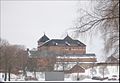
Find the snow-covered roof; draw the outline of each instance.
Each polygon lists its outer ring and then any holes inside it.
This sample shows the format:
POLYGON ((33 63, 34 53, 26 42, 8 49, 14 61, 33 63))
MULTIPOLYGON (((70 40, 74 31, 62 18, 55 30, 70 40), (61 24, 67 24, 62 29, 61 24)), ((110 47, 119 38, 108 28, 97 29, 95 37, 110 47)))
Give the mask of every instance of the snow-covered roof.
POLYGON ((41 37, 38 41, 38 44, 40 42, 44 42, 50 39, 44 34, 45 35, 41 37))
POLYGON ((95 58, 96 57, 95 54, 67 54, 63 56, 59 56, 56 58, 95 58))
MULTIPOLYGON (((85 47, 86 45, 78 40, 75 40, 68 36, 68 35, 63 39, 51 39, 51 40, 46 38, 46 35, 45 38, 43 37, 42 36, 42 40, 43 38, 46 39, 47 42, 43 41, 45 42, 40 46, 55 46, 60 45, 69 46, 73 45, 85 47), (50 41, 47 41, 48 40, 50 41)), ((40 38, 39 42, 41 40, 40 38)))

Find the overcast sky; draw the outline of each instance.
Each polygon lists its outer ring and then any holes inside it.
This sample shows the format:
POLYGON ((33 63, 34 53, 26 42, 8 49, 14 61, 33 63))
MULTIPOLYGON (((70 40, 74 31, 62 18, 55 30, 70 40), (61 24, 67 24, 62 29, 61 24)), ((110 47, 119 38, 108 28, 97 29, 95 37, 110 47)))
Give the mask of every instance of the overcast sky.
MULTIPOLYGON (((77 0, 65 1, 64 0, 60 1, 52 1, 45 0, 47 1, 2 1, 1 4, 1 37, 9 41, 9 43, 14 44, 16 44, 25 45, 27 49, 28 48, 32 49, 37 47, 37 42, 42 35, 43 37, 44 32, 50 39, 58 39, 63 38, 66 36, 66 32, 67 33, 71 35, 72 34, 66 31, 66 30, 73 27, 74 25, 74 23, 78 16, 77 12, 79 7, 84 8, 88 7, 89 4, 87 0, 84 1, 84 0, 78 2, 77 0)), ((77 38, 81 41, 87 45, 87 52, 90 53, 94 53, 98 56, 101 56, 102 52, 101 54, 102 43, 97 36, 96 38, 92 44, 88 43, 90 41, 85 41, 81 38, 77 38)))

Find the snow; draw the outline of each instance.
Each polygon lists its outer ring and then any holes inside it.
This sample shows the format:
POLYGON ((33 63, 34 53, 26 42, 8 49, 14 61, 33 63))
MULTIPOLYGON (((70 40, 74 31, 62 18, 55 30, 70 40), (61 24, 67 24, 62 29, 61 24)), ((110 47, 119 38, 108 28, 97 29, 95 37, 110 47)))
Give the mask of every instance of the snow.
POLYGON ((68 57, 73 59, 82 58, 96 58, 93 56, 65 56, 61 57, 63 56, 59 56, 56 58, 62 58, 60 59, 64 58, 68 58, 68 57))
MULTIPOLYGON (((102 76, 99 72, 99 67, 95 67, 95 68, 97 72, 96 74, 92 75, 91 74, 91 69, 93 68, 87 69, 86 68, 85 73, 79 73, 79 76, 83 76, 79 78, 83 78, 78 81, 82 82, 119 82, 119 80, 109 80, 107 79, 102 81, 98 80, 92 80, 91 77, 94 76, 98 76, 102 77, 102 76)), ((119 67, 113 66, 109 66, 107 67, 109 72, 109 73, 104 76, 107 77, 112 77, 113 75, 117 75, 119 79, 119 67)), ((17 75, 13 74, 11 74, 11 81, 13 82, 17 82, 15 81, 19 82, 23 82, 26 81, 25 78, 26 77, 21 74, 17 75)), ((64 80, 65 82, 74 81, 78 82, 77 79, 77 73, 73 73, 71 74, 65 74, 64 76, 64 80)), ((30 82, 33 81, 31 82, 36 81, 45 81, 45 72, 36 72, 36 76, 37 80, 29 80, 26 82, 30 82)), ((28 72, 27 70, 27 76, 35 77, 35 76, 34 72, 28 72)), ((4 73, 0 73, 0 81, 4 81, 4 73)), ((8 82, 8 79, 7 80, 8 82)))
POLYGON ((83 79, 85 80, 81 80, 81 82, 120 82, 117 80, 113 81, 103 80, 104 81, 97 80, 87 79, 83 79))
MULTIPOLYGON (((11 81, 15 80, 17 78, 18 77, 14 74, 9 75, 11 76, 11 81)), ((0 73, 0 81, 4 81, 4 73, 0 73)), ((8 74, 7 72, 7 76, 8 78, 8 74)), ((8 82, 8 79, 7 80, 8 82)))

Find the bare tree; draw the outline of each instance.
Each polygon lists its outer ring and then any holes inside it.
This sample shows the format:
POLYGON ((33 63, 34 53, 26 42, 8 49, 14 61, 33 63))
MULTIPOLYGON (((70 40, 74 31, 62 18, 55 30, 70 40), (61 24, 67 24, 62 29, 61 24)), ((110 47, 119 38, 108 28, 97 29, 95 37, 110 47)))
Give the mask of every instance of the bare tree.
POLYGON ((109 72, 107 66, 100 66, 99 68, 99 72, 103 77, 104 79, 105 75, 109 74, 109 72))
POLYGON ((28 52, 26 51, 24 46, 22 45, 13 45, 15 48, 14 52, 15 51, 16 52, 15 55, 16 55, 15 59, 16 67, 18 70, 22 70, 23 71, 23 75, 26 75, 26 69, 28 58, 28 52))
POLYGON ((8 80, 10 81, 10 77, 11 67, 12 69, 11 65, 12 67, 11 63, 12 65, 11 60, 12 56, 10 55, 13 55, 13 50, 10 45, 11 44, 6 43, 6 40, 2 40, 1 38, 1 59, 2 63, 1 61, 2 65, 1 63, 1 68, 3 71, 4 73, 5 71, 5 78, 4 79, 6 82, 7 78, 7 73, 10 73, 8 74, 9 78, 8 80))
POLYGON ((111 52, 112 51, 111 55, 117 56, 117 58, 119 54, 118 50, 119 52, 119 0, 93 0, 92 3, 94 3, 95 1, 94 7, 94 11, 90 12, 86 11, 83 9, 81 9, 83 15, 81 16, 80 17, 75 27, 75 29, 74 29, 76 34, 79 35, 82 33, 84 34, 89 33, 91 33, 89 34, 96 32, 94 33, 100 32, 102 35, 103 40, 104 38, 104 49, 106 54, 111 52))
POLYGON ((11 45, 6 41, 2 39, 1 38, 0 47, 0 60, 1 58, 0 62, 1 64, 0 65, 0 69, 4 71, 2 72, 5 72, 5 76, 4 80, 6 81, 7 77, 7 72, 8 74, 8 79, 10 82, 10 73, 14 73, 15 74, 19 72, 15 70, 20 70, 24 67, 22 66, 25 66, 26 62, 24 62, 28 60, 25 60, 27 56, 27 54, 25 52, 24 47, 23 49, 21 45, 11 45))
POLYGON ((8 41, 5 40, 0 38, 0 69, 3 70, 3 71, 5 74, 4 80, 6 81, 7 77, 7 68, 8 68, 7 64, 8 62, 7 61, 6 48, 9 44, 8 41), (3 64, 4 64, 4 65, 3 66, 3 64))

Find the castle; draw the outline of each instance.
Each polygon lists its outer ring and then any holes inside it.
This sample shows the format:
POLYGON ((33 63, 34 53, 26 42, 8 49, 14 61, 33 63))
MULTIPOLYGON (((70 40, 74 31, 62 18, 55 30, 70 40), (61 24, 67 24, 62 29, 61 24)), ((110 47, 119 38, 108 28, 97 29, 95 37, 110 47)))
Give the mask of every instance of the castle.
POLYGON ((97 61, 96 56, 95 54, 87 54, 86 51, 86 45, 78 40, 73 39, 68 35, 63 39, 49 39, 45 34, 36 42, 38 43, 37 50, 38 51, 30 51, 31 57, 34 58, 37 63, 38 70, 39 69, 43 71, 47 69, 48 70, 49 68, 51 72, 52 70, 53 72, 55 64, 60 63, 66 62, 70 63, 68 62, 73 62, 82 63, 81 66, 84 67, 85 67, 85 64, 82 64, 87 62, 89 63, 93 63, 97 61))
POLYGON ((74 40, 70 37, 68 35, 63 39, 50 39, 44 34, 45 35, 41 37, 38 41, 38 51, 47 50, 48 51, 61 53, 68 54, 85 54, 86 52, 86 45, 81 42, 78 40, 74 40))

